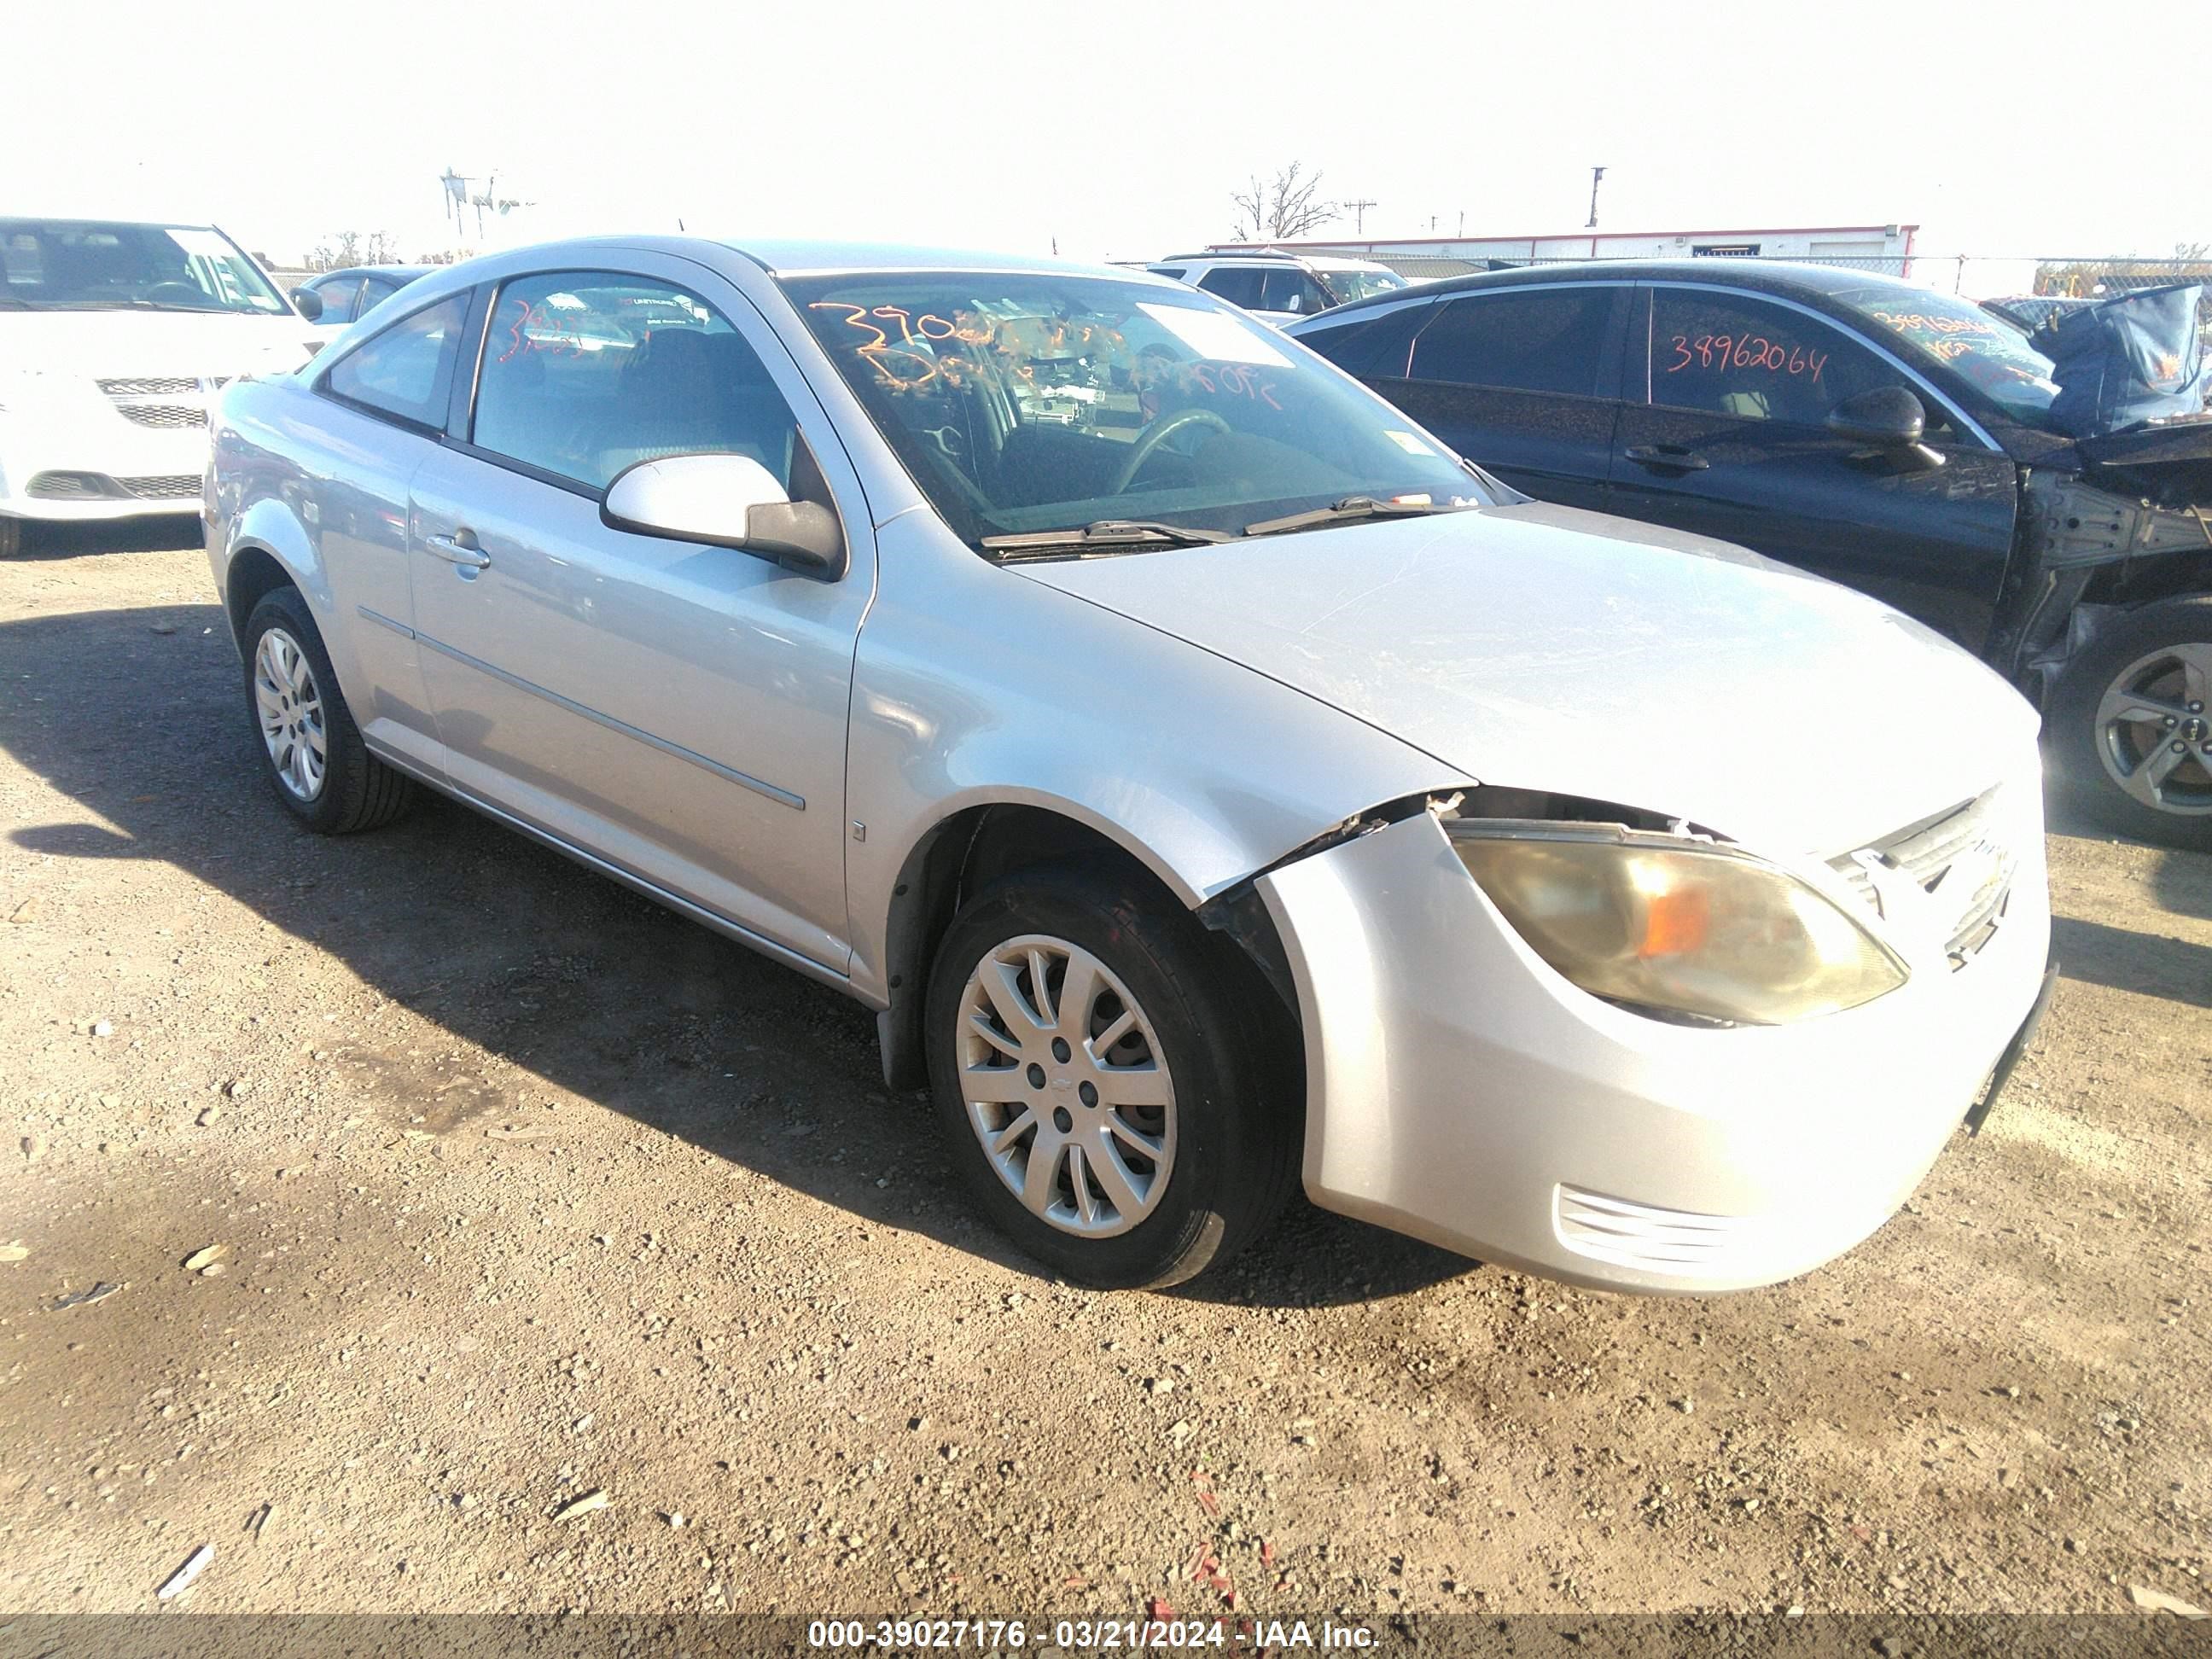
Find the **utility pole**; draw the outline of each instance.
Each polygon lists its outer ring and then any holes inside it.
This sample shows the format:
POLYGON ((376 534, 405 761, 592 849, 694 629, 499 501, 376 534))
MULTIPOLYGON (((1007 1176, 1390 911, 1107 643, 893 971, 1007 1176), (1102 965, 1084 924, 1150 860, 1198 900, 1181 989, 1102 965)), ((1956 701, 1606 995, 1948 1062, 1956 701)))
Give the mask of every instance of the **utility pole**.
POLYGON ((1351 207, 1355 212, 1355 235, 1364 232, 1364 210, 1377 204, 1373 199, 1362 198, 1347 202, 1345 205, 1351 207))
POLYGON ((1592 168, 1593 176, 1589 221, 1586 228, 1595 229, 1597 225, 1597 203, 1598 187, 1607 168, 1602 166, 1596 166, 1592 168))

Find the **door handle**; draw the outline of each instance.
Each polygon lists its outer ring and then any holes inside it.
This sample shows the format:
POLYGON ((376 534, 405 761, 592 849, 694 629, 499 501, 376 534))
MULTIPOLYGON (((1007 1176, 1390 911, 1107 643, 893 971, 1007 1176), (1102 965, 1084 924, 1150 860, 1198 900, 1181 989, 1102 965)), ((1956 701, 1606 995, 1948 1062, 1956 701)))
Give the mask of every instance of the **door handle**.
POLYGON ((489 566, 490 559, 476 544, 476 539, 472 532, 462 528, 452 536, 431 535, 425 537, 425 548, 434 556, 464 569, 480 569, 489 566))
POLYGON ((1692 471, 1709 470, 1711 464, 1705 458, 1688 450, 1671 446, 1639 445, 1628 447, 1624 452, 1626 458, 1640 465, 1655 470, 1692 471))

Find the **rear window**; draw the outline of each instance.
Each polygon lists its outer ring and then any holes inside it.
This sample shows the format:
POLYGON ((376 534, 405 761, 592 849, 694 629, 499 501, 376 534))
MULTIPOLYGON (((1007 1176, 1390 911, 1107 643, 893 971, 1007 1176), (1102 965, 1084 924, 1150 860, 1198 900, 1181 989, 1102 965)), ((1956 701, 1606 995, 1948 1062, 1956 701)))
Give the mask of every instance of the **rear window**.
POLYGON ((323 309, 318 320, 325 324, 349 323, 354 318, 353 306, 360 288, 359 278, 346 277, 312 282, 306 286, 321 301, 323 309))
POLYGON ((1265 272, 1246 268, 1218 268, 1208 271, 1200 278, 1198 286, 1205 291, 1214 295, 1232 304, 1246 309, 1260 309, 1263 297, 1265 272))
POLYGON ((781 485, 789 482, 796 425, 790 410, 754 349, 730 323, 695 295, 649 277, 571 271, 520 276, 504 285, 491 313, 475 400, 471 440, 476 447, 595 492, 638 461, 677 454, 736 453, 758 460, 781 485))
POLYGON ((1404 379, 1414 336, 1434 313, 1433 306, 1414 303, 1353 313, 1329 325, 1298 329, 1297 339, 1348 373, 1364 378, 1404 379))
POLYGON ((470 296, 465 291, 400 319, 349 352, 328 370, 320 383, 330 394, 370 412, 427 428, 441 428, 445 423, 447 398, 470 296))
POLYGON ((1322 272, 1326 284, 1339 303, 1347 303, 1377 295, 1401 290, 1410 286, 1407 279, 1389 270, 1331 269, 1322 272))
POLYGON ((1608 286, 1585 284, 1568 288, 1471 295, 1443 301, 1438 313, 1413 344, 1410 377, 1418 380, 1577 395, 1594 395, 1615 290, 1608 286))

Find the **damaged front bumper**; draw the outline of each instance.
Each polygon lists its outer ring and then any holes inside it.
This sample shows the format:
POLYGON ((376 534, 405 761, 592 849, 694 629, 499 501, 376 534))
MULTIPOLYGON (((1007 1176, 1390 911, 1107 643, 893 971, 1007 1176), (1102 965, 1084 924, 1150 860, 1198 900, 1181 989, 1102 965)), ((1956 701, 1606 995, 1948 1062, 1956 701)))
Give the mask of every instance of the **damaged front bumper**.
POLYGON ((2002 926, 1965 966, 1908 946, 1908 982, 1863 1006, 1784 1025, 1695 1028, 1645 1017, 1583 993, 1538 957, 1468 873, 1436 817, 1424 811, 1263 874, 1255 884, 1283 943, 1304 1030, 1309 1090, 1304 1181, 1315 1203, 1462 1252, 1577 1284, 1650 1291, 1712 1291, 1767 1285, 1817 1267, 1869 1236, 1905 1200, 1954 1133, 2038 997, 2049 949, 2048 904, 2039 811, 2026 814, 2002 926))

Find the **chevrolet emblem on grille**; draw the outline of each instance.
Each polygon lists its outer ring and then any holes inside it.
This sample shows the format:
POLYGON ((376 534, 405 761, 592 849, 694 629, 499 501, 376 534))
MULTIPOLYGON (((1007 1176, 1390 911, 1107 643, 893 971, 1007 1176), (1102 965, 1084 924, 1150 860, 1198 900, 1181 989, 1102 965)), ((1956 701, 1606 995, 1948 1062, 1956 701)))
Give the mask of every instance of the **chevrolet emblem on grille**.
POLYGON ((1989 902, 2010 878, 2010 860, 2000 848, 1984 838, 1960 854, 1945 870, 1930 890, 1946 901, 1958 901, 1954 917, 1965 917, 1989 902))

